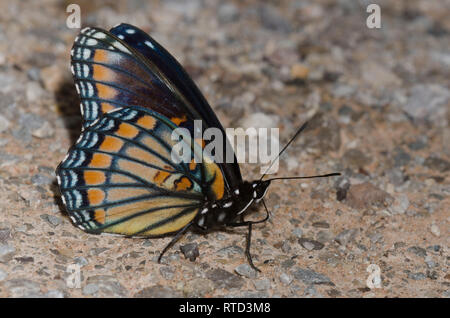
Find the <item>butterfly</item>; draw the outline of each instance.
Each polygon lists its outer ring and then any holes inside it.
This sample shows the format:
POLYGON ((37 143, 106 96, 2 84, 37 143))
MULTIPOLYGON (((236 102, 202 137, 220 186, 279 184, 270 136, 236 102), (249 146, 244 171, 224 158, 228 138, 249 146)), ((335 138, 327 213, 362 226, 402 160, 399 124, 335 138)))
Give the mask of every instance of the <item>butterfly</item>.
MULTIPOLYGON (((217 128, 226 136, 223 127, 201 92, 180 64, 159 44, 145 32, 129 24, 120 24, 109 31, 93 27, 84 28, 76 38, 71 53, 71 67, 76 89, 81 99, 82 133, 55 171, 63 203, 73 224, 86 232, 96 234, 106 233, 122 235, 128 237, 157 237, 174 234, 173 240, 160 252, 158 261, 171 246, 191 227, 204 232, 221 227, 248 227, 246 254, 249 263, 254 269, 259 270, 253 263, 250 251, 252 225, 268 221, 269 212, 263 200, 271 181, 283 179, 294 179, 331 176, 337 173, 318 176, 263 179, 264 175, 257 181, 243 181, 236 157, 230 162, 216 162, 202 151, 207 144, 207 140, 195 137, 195 120, 201 120, 203 132, 209 128, 217 128), (255 221, 245 221, 244 216, 250 205, 262 200, 267 213, 263 219, 255 221), (180 140, 192 151, 188 161, 177 161, 172 157, 173 149, 180 140), (178 128, 185 128, 190 133, 174 139, 178 128)), ((279 154, 280 155, 306 126, 305 123, 279 154)), ((222 150, 230 149, 229 139, 225 138, 222 150)))

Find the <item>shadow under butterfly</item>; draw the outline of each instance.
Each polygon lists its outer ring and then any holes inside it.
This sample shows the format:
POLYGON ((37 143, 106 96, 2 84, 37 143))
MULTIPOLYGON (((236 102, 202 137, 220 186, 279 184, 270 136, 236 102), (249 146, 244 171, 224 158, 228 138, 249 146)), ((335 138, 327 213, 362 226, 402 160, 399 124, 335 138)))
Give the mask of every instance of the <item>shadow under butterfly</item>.
MULTIPOLYGON (((268 221, 269 212, 263 199, 272 181, 336 176, 340 173, 303 177, 281 177, 263 180, 265 174, 258 180, 250 182, 243 180, 236 158, 230 163, 215 162, 202 151, 209 140, 182 138, 192 150, 191 162, 174 162, 171 157, 172 149, 179 140, 173 140, 172 135, 177 128, 185 128, 194 136, 194 120, 202 120, 202 131, 211 127, 218 128, 226 136, 224 129, 204 97, 180 64, 162 47, 142 30, 127 24, 121 24, 108 31, 97 28, 84 28, 76 38, 71 53, 71 67, 77 91, 81 99, 81 112, 83 121, 82 134, 55 171, 62 200, 72 222, 84 231, 95 234, 106 233, 123 235, 129 237, 159 237, 175 233, 172 240, 161 252, 158 261, 171 246, 189 229, 193 227, 203 231, 224 227, 248 227, 246 254, 249 264, 255 269, 250 252, 252 225, 268 221), (244 221, 244 215, 250 206, 261 201, 266 211, 266 217, 257 221, 244 221)), ((306 126, 305 122, 280 152, 279 157, 306 126)), ((225 137, 223 153, 231 147, 225 137)))

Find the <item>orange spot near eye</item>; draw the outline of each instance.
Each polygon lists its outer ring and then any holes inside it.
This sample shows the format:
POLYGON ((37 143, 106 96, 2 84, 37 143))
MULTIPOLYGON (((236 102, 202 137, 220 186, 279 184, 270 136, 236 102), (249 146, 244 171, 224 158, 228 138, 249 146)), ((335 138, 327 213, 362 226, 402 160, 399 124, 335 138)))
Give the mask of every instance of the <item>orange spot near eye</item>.
POLYGON ((110 136, 105 136, 105 138, 100 146, 99 150, 105 151, 116 152, 120 150, 124 143, 123 141, 117 138, 110 136))
POLYGON ((154 177, 153 180, 156 184, 161 185, 163 184, 166 179, 170 176, 170 173, 165 171, 158 171, 154 177))
POLYGON ((117 94, 118 93, 117 90, 110 86, 98 83, 96 83, 96 86, 99 98, 104 99, 113 99, 117 94))
POLYGON ((138 125, 142 127, 150 130, 154 128, 156 123, 156 121, 153 117, 146 115, 142 117, 137 121, 137 123, 138 125))
POLYGON ((99 189, 90 189, 87 191, 89 203, 91 205, 97 205, 103 202, 103 201, 105 197, 105 192, 99 189))
POLYGON ((96 62, 107 62, 108 60, 108 55, 107 51, 103 50, 96 50, 95 53, 93 60, 96 62))
POLYGON ((179 118, 181 117, 173 117, 172 116, 171 121, 174 123, 178 126, 181 124, 179 123, 186 122, 187 120, 187 119, 185 115, 182 116, 184 117, 179 118))
POLYGON ((97 153, 93 154, 92 158, 89 164, 89 167, 95 167, 102 168, 109 167, 111 164, 111 160, 112 160, 111 156, 104 154, 100 153, 97 153))
POLYGON ((105 223, 106 215, 104 210, 96 210, 94 213, 94 217, 95 221, 99 222, 99 223, 103 224, 105 223))
POLYGON ((137 128, 129 124, 125 123, 121 123, 116 133, 117 134, 120 136, 128 138, 133 138, 137 136, 139 132, 137 128))
POLYGON ((101 184, 105 182, 106 178, 104 173, 100 171, 91 171, 87 170, 85 171, 84 172, 84 180, 86 184, 91 185, 101 184))
POLYGON ((192 182, 186 177, 182 177, 182 178, 175 182, 176 187, 175 187, 177 191, 186 190, 191 188, 192 184, 192 182))
POLYGON ((94 64, 93 67, 93 76, 95 80, 106 81, 113 81, 115 76, 114 72, 110 69, 102 65, 96 64, 94 64))
POLYGON ((114 109, 116 109, 116 107, 108 103, 101 103, 101 111, 104 113, 106 113, 114 109))

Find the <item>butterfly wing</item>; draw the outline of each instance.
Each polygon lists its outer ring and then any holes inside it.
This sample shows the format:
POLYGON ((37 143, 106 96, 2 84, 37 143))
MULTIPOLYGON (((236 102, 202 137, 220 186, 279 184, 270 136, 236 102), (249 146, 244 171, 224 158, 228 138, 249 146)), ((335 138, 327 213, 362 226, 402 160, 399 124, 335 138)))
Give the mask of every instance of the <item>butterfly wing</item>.
MULTIPOLYGON (((225 137, 226 135, 222 126, 204 97, 179 63, 163 48, 153 39, 144 32, 137 28, 126 24, 122 24, 108 32, 97 28, 85 28, 76 39, 72 52, 72 71, 74 75, 76 86, 82 100, 81 107, 86 128, 101 114, 108 112, 118 107, 126 107, 135 105, 145 107, 165 116, 181 126, 187 128, 194 134, 193 120, 202 120, 202 131, 210 127, 219 128, 225 137)), ((226 190, 236 188, 242 181, 239 166, 233 153, 234 162, 218 164, 225 178, 226 190)), ((232 151, 227 138, 225 138, 223 153, 228 149, 232 151)))
POLYGON ((204 203, 206 191, 210 191, 213 196, 220 197, 224 195, 224 181, 218 166, 210 160, 199 163, 195 163, 202 154, 201 147, 186 136, 181 140, 193 149, 191 162, 185 163, 173 157, 172 149, 180 138, 172 138, 176 126, 167 118, 153 111, 139 107, 127 107, 105 113, 97 120, 85 128, 77 142, 73 145, 68 154, 58 167, 56 173, 64 204, 73 222, 82 229, 91 233, 107 232, 131 236, 157 236, 178 231, 193 220, 204 203))

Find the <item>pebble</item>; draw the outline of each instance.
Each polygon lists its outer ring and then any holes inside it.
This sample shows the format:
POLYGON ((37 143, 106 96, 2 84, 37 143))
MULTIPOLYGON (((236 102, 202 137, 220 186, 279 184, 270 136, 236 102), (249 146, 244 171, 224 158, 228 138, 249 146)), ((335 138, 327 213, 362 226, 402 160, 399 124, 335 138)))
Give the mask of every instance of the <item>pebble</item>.
POLYGON ((407 274, 408 278, 415 280, 422 280, 426 278, 426 275, 423 273, 419 272, 415 273, 409 272, 407 274))
POLYGON ((41 174, 39 173, 32 176, 31 181, 33 184, 34 185, 48 185, 53 183, 53 179, 44 174, 41 174))
POLYGON ((408 248, 407 251, 412 253, 420 257, 421 257, 425 258, 427 255, 427 253, 425 249, 421 247, 417 246, 412 246, 408 248))
MULTIPOLYGON (((98 286, 98 292, 102 294, 107 297, 126 297, 128 294, 127 290, 112 276, 106 275, 96 275, 88 277, 86 283, 87 285, 92 284, 98 286)), ((96 287, 92 286, 90 290, 94 290, 96 287)))
POLYGON ((430 228, 432 234, 436 236, 436 237, 440 237, 440 233, 441 235, 439 227, 436 224, 432 224, 430 228))
POLYGON ((6 263, 10 261, 15 254, 16 250, 13 246, 5 244, 0 244, 0 262, 2 263, 6 263))
POLYGON ((292 231, 292 235, 293 235, 298 238, 301 238, 303 234, 303 230, 300 228, 296 228, 292 231))
POLYGON ((80 257, 76 257, 74 260, 75 264, 77 264, 81 266, 82 267, 87 265, 88 264, 89 264, 88 260, 85 257, 81 256, 80 257))
POLYGON ((16 298, 27 297, 39 297, 40 293, 40 286, 38 283, 28 279, 19 278, 15 278, 4 282, 4 285, 9 292, 10 292, 12 297, 16 298))
POLYGON ((371 163, 372 159, 367 155, 359 149, 348 149, 344 154, 342 158, 342 160, 346 166, 355 169, 361 168, 371 163))
POLYGON ((213 269, 208 271, 206 275, 208 279, 209 279, 215 284, 216 288, 224 288, 228 289, 235 288, 241 288, 244 284, 244 280, 240 277, 227 271, 217 268, 219 269, 213 269))
POLYGON ((432 156, 429 157, 425 159, 424 165, 430 169, 438 171, 443 173, 444 172, 450 171, 450 162, 441 158, 432 156))
POLYGON ((388 207, 388 211, 392 213, 393 214, 404 214, 410 205, 410 202, 407 195, 405 194, 399 194, 399 195, 395 197, 395 199, 394 203, 390 206, 388 207))
POLYGON ((281 273, 283 274, 280 274, 279 278, 281 283, 286 286, 290 284, 291 284, 291 283, 293 279, 293 277, 286 273, 281 273))
POLYGON ((62 223, 62 219, 54 215, 44 214, 40 216, 43 220, 47 221, 51 226, 56 227, 62 223))
POLYGON ((260 5, 258 12, 262 25, 269 30, 278 31, 283 33, 287 33, 291 31, 291 26, 286 18, 282 15, 280 13, 276 7, 269 5, 260 5))
POLYGON ((344 230, 338 234, 334 240, 340 244, 340 245, 345 246, 349 243, 354 241, 355 238, 358 233, 358 229, 346 229, 344 230))
POLYGON ((42 139, 45 138, 49 138, 53 136, 54 134, 54 130, 52 126, 51 126, 49 122, 45 121, 40 127, 32 131, 32 136, 42 139))
POLYGON ((310 251, 313 250, 321 250, 324 246, 324 244, 314 240, 306 238, 300 238, 298 241, 301 246, 310 251))
POLYGON ((10 121, 6 118, 4 116, 0 115, 0 133, 1 133, 7 130, 10 125, 10 121))
POLYGON ((161 276, 168 280, 172 280, 175 274, 175 272, 173 268, 169 266, 162 266, 159 271, 160 271, 161 276))
POLYGON ((303 80, 304 80, 308 77, 309 71, 308 67, 303 64, 298 63, 291 66, 290 75, 292 79, 303 80))
POLYGON ((400 104, 401 107, 408 115, 417 120, 429 120, 438 122, 445 117, 448 106, 448 101, 450 97, 450 91, 443 86, 435 84, 417 84, 412 87, 409 92, 409 98, 405 104, 400 104))
POLYGON ((92 295, 98 292, 100 288, 97 284, 91 283, 86 285, 85 285, 82 291, 83 295, 92 295))
POLYGON ((213 282, 208 279, 204 278, 196 278, 186 282, 186 284, 183 289, 184 296, 187 297, 203 297, 207 294, 211 293, 214 289, 214 285, 213 282))
POLYGON ((352 185, 349 189, 345 203, 353 208, 358 209, 373 207, 381 208, 384 207, 389 206, 394 202, 394 198, 386 192, 380 189, 368 182, 360 184, 352 185))
POLYGON ((248 278, 252 278, 252 279, 257 277, 257 273, 249 264, 245 263, 240 265, 235 268, 235 272, 240 275, 248 278))
POLYGON ((199 255, 198 243, 189 243, 185 245, 183 245, 179 248, 187 260, 188 259, 192 262, 194 262, 199 255))
POLYGON ((133 297, 138 298, 180 298, 184 296, 180 293, 181 292, 176 291, 169 287, 159 285, 155 285, 155 286, 145 288, 136 293, 133 297))
POLYGON ((256 290, 260 291, 264 291, 270 289, 271 285, 270 280, 266 278, 264 279, 262 279, 253 281, 253 284, 256 290))
POLYGON ((323 274, 321 274, 309 269, 298 268, 298 269, 293 272, 294 277, 299 280, 303 281, 306 284, 317 284, 334 285, 330 279, 331 278, 329 278, 323 274))
POLYGON ((2 269, 0 267, 0 282, 4 281, 8 275, 8 273, 2 269))
POLYGON ((218 11, 218 16, 219 22, 224 23, 228 23, 236 21, 239 17, 239 9, 232 3, 228 3, 228 2, 220 5, 218 11))

